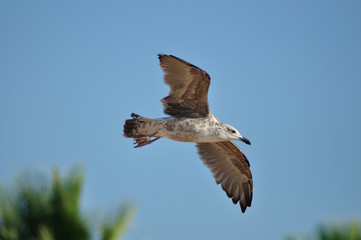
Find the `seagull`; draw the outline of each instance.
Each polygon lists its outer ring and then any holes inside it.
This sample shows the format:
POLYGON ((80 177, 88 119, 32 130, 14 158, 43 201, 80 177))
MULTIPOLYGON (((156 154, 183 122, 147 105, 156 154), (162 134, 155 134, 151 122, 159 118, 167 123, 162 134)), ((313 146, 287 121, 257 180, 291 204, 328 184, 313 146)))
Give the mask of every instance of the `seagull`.
POLYGON ((231 141, 238 140, 250 145, 250 141, 239 133, 236 128, 220 121, 210 112, 208 102, 208 91, 210 84, 210 77, 206 72, 190 63, 172 55, 158 54, 160 65, 164 73, 164 81, 170 88, 169 95, 162 99, 164 113, 171 117, 153 119, 144 117, 134 113, 131 114, 132 119, 126 120, 124 126, 124 136, 128 138, 134 138, 135 148, 146 146, 161 138, 166 138, 177 141, 184 142, 195 142, 198 154, 203 163, 209 168, 218 185, 219 183, 222 188, 235 204, 239 203, 242 213, 251 205, 253 193, 253 187, 252 174, 250 170, 250 164, 243 152, 231 141))

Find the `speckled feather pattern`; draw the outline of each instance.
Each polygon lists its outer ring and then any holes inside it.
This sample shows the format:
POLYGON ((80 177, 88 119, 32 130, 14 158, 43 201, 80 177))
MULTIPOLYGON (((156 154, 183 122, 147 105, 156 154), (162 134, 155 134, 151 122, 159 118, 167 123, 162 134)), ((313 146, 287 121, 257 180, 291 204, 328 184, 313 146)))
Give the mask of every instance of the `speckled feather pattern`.
POLYGON ((137 120, 136 125, 132 130, 131 135, 126 136, 129 137, 141 137, 150 135, 156 132, 159 132, 154 136, 161 137, 171 139, 176 141, 187 142, 211 142, 220 141, 219 134, 224 128, 224 124, 215 117, 210 112, 209 116, 200 118, 185 118, 173 117, 158 119, 147 119, 146 121, 142 121, 142 119, 137 120))

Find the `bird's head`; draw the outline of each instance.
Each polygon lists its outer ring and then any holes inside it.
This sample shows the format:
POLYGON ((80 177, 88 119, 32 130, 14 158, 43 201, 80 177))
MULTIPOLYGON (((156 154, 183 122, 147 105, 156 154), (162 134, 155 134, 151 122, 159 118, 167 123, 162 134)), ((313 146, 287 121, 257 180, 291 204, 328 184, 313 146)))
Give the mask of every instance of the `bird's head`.
POLYGON ((230 140, 238 140, 243 142, 249 145, 251 145, 251 143, 248 139, 244 137, 233 127, 227 124, 224 125, 226 131, 225 132, 226 137, 230 140))

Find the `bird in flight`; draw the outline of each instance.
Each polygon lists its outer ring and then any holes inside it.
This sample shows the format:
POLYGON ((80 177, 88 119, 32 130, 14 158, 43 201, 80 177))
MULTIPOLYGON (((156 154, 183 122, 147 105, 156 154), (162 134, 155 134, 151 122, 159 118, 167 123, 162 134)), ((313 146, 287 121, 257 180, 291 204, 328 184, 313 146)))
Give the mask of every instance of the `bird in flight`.
POLYGON ((238 140, 250 145, 250 141, 244 137, 233 127, 220 121, 210 112, 208 102, 208 91, 210 83, 210 76, 203 70, 183 60, 172 55, 158 54, 160 65, 164 73, 164 81, 170 88, 169 95, 162 99, 163 106, 165 114, 171 117, 153 119, 144 117, 133 113, 131 115, 132 119, 126 120, 124 126, 124 136, 128 138, 134 138, 135 143, 137 148, 150 144, 161 138, 166 138, 177 141, 184 142, 195 142, 198 155, 203 162, 210 170, 217 183, 221 185, 222 188, 235 205, 239 202, 242 212, 245 212, 246 208, 251 206, 253 191, 253 186, 252 175, 249 162, 241 150, 231 141, 238 140))

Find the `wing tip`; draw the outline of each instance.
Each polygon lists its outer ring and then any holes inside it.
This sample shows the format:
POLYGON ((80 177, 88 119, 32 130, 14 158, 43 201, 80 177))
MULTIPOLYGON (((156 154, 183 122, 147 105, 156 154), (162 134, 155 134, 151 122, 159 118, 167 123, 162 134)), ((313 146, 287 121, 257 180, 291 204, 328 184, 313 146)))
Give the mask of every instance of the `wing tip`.
POLYGON ((168 57, 178 59, 180 58, 178 58, 173 55, 166 54, 160 53, 156 55, 158 56, 158 58, 160 61, 164 59, 165 58, 170 58, 168 57))
POLYGON ((158 54, 157 55, 159 59, 160 59, 168 55, 161 53, 160 53, 158 54))
POLYGON ((244 213, 246 211, 247 207, 248 206, 244 206, 240 205, 241 207, 241 212, 244 213))

